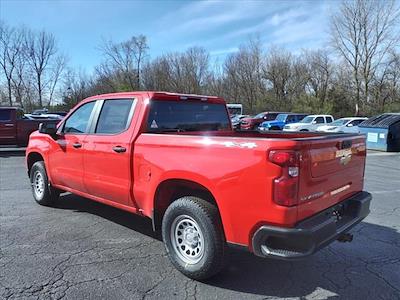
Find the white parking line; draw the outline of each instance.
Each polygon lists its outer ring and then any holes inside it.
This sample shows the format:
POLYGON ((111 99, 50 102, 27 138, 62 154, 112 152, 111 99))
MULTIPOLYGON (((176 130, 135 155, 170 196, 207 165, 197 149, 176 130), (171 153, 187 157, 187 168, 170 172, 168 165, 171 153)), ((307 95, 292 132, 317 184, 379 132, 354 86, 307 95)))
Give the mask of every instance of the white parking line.
POLYGON ((367 152, 367 156, 399 156, 400 158, 400 153, 398 152, 367 152))
POLYGON ((378 194, 393 193, 400 193, 400 189, 396 189, 398 190, 381 191, 369 191, 370 193, 374 194, 378 194))

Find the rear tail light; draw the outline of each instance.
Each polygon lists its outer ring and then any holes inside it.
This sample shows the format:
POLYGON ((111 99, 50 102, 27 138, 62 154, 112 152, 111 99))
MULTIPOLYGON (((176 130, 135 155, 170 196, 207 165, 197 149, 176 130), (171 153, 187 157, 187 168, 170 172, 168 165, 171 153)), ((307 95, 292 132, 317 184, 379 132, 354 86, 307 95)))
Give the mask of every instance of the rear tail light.
POLYGON ((273 163, 281 167, 281 174, 279 178, 274 179, 273 186, 273 200, 276 204, 284 206, 294 206, 298 204, 298 187, 299 165, 299 156, 298 152, 294 151, 286 150, 274 150, 269 152, 269 160, 273 163))

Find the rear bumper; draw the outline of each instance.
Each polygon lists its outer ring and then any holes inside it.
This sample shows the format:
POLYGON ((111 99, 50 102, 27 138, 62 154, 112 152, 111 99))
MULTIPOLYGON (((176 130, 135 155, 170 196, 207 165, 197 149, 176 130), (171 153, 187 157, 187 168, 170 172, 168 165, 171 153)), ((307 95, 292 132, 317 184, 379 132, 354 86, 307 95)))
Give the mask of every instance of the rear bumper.
POLYGON ((341 235, 363 220, 370 212, 369 208, 372 197, 368 192, 361 192, 299 223, 293 228, 287 228, 271 226, 261 226, 255 233, 252 239, 253 252, 258 256, 285 259, 291 259, 302 258, 310 255, 334 241, 341 235))

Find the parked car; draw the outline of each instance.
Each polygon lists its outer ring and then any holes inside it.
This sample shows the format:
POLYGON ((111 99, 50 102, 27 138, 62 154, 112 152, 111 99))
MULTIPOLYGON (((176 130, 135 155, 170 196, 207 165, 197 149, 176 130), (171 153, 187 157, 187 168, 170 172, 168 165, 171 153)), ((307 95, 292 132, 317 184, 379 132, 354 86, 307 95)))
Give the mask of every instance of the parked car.
POLYGON ((241 120, 241 124, 240 126, 241 130, 252 130, 257 129, 258 125, 265 121, 273 120, 281 113, 277 112, 262 112, 253 117, 248 118, 244 118, 241 120))
POLYGON ((53 119, 60 120, 64 117, 58 114, 48 113, 45 114, 25 114, 26 117, 33 120, 49 119, 53 119))
POLYGON ((336 120, 328 125, 323 125, 319 127, 315 130, 325 132, 344 132, 359 133, 359 129, 358 126, 359 124, 368 119, 365 117, 349 117, 345 118, 341 118, 336 120))
POLYGON ((30 117, 26 117, 22 109, 13 107, 0 107, 0 145, 14 145, 23 146, 27 145, 30 134, 34 131, 38 129, 39 123, 52 123, 56 124, 60 120, 44 119, 36 120, 30 117))
POLYGON ((26 154, 26 162, 35 201, 42 205, 53 205, 63 190, 115 207, 150 218, 155 230, 161 229, 167 253, 173 265, 184 274, 198 281, 214 275, 223 267, 227 244, 248 250, 261 257, 296 259, 308 256, 335 240, 351 240, 348 230, 368 215, 371 195, 363 191, 364 173, 366 154, 364 137, 356 134, 298 133, 271 132, 265 133, 233 131, 225 104, 222 98, 157 92, 133 92, 93 96, 79 103, 56 128, 49 124, 43 124, 31 135, 26 154))
POLYGON ((247 115, 236 115, 232 117, 231 118, 231 122, 233 129, 237 130, 240 129, 240 123, 243 118, 247 118, 251 116, 247 115))
POLYGON ((275 120, 262 122, 257 129, 261 132, 271 130, 282 130, 285 125, 287 124, 296 123, 300 121, 305 117, 308 115, 306 114, 287 113, 283 114, 279 114, 276 118, 275 120))
POLYGON ((316 129, 320 126, 328 123, 332 123, 335 119, 330 115, 309 115, 304 118, 299 122, 285 125, 283 129, 285 131, 316 131, 316 129))

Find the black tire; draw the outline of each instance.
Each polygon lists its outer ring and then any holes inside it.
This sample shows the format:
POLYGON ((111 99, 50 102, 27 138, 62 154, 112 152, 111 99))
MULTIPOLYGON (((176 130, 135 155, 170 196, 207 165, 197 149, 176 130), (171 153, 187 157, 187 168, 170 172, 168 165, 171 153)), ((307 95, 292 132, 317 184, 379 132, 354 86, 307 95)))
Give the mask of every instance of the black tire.
POLYGON ((300 132, 308 132, 310 130, 305 129, 301 129, 300 132))
POLYGON ((224 266, 224 260, 226 253, 226 244, 222 226, 219 216, 218 209, 213 205, 199 198, 190 196, 186 196, 178 199, 169 206, 164 215, 162 225, 162 235, 166 250, 173 265, 182 273, 188 277, 197 280, 203 280, 211 277, 217 274, 224 266), (196 247, 184 245, 186 239, 179 245, 179 237, 185 235, 185 230, 190 229, 190 222, 198 235, 196 247), (192 255, 197 255, 196 250, 200 249, 200 255, 195 259, 185 258, 182 252, 186 252, 186 256, 192 255), (180 222, 185 223, 185 219, 189 225, 182 230, 181 235, 179 235, 180 222))
POLYGON ((44 161, 37 161, 32 165, 30 172, 30 178, 33 196, 36 202, 41 205, 48 206, 52 206, 56 202, 60 195, 60 191, 54 188, 50 185, 46 171, 44 161))

